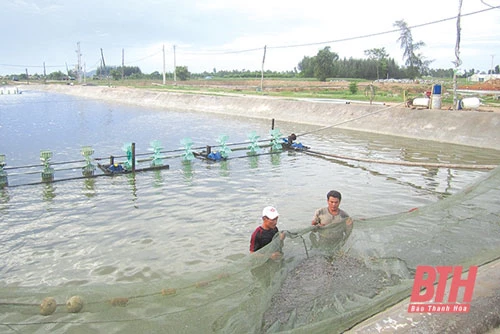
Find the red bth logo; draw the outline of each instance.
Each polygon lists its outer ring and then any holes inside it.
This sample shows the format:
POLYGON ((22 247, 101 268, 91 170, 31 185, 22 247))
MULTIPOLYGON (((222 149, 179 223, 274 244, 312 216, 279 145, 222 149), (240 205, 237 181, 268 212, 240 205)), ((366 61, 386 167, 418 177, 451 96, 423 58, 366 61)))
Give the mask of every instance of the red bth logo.
POLYGON ((417 266, 415 276, 408 312, 413 313, 469 313, 476 277, 478 266, 470 266, 466 279, 461 277, 464 276, 461 266, 417 266), (460 287, 463 289, 463 300, 457 301, 460 287), (451 284, 448 290, 447 289, 448 275, 452 274, 451 284), (448 291, 447 300, 444 300, 447 290, 448 291))

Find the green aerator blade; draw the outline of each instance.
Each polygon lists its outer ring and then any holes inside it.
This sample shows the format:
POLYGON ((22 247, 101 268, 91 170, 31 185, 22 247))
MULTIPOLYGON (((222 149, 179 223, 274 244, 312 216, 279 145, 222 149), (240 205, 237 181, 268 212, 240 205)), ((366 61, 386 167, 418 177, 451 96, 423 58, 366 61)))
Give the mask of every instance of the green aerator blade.
POLYGON ((40 152, 40 161, 41 159, 43 165, 43 169, 41 173, 42 179, 42 181, 49 181, 53 180, 54 174, 54 170, 50 165, 50 161, 52 157, 52 152, 48 150, 44 150, 40 152))
POLYGON ((180 141, 181 145, 183 145, 185 150, 183 155, 182 158, 185 161, 190 161, 194 159, 194 155, 192 149, 193 142, 192 142, 191 138, 185 138, 180 141))
POLYGON ((282 149, 282 145, 281 141, 282 135, 279 129, 274 129, 270 131, 270 134, 272 138, 271 143, 271 150, 274 151, 281 151, 282 149))
POLYGON ((160 141, 156 140, 154 140, 150 142, 150 144, 151 148, 149 149, 153 151, 153 155, 151 163, 152 168, 153 167, 162 166, 163 164, 161 156, 162 145, 161 145, 160 141))
POLYGON ((219 151, 221 155, 222 156, 220 157, 227 158, 229 154, 230 153, 233 151, 227 146, 226 142, 228 138, 228 136, 223 134, 222 136, 221 134, 217 140, 217 143, 218 141, 220 147, 219 151))
POLYGON ((261 149, 258 143, 258 140, 260 137, 261 136, 257 135, 256 131, 253 131, 247 135, 248 138, 251 142, 249 146, 247 147, 249 150, 249 152, 250 154, 254 154, 258 153, 261 149))
POLYGON ((85 164, 82 168, 82 174, 85 176, 89 176, 93 175, 96 168, 94 164, 92 164, 92 156, 94 153, 94 149, 90 146, 83 146, 81 149, 81 153, 85 160, 85 164))
POLYGON ((124 164, 125 168, 125 169, 130 170, 132 169, 132 158, 133 160, 132 151, 132 144, 130 143, 125 143, 122 148, 122 150, 126 152, 127 160, 124 164))

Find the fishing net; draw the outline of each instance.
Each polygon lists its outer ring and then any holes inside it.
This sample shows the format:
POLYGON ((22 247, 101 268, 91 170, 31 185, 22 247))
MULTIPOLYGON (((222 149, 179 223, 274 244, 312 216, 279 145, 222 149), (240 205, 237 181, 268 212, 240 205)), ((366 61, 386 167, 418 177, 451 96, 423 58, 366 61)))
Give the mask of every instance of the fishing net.
POLYGON ((480 265, 500 257, 500 203, 500 169, 497 168, 469 187, 454 195, 433 204, 405 213, 362 220, 354 217, 354 224, 347 220, 339 224, 320 228, 308 226, 300 230, 287 231, 284 243, 277 238, 263 249, 214 270, 156 279, 147 282, 110 285, 72 282, 67 285, 28 287, 4 286, 0 287, 0 327, 2 332, 105 333, 266 333, 285 332, 302 333, 341 332, 409 296, 412 288, 414 271, 417 265, 480 265), (269 258, 271 254, 278 251, 284 255, 275 261, 269 258))

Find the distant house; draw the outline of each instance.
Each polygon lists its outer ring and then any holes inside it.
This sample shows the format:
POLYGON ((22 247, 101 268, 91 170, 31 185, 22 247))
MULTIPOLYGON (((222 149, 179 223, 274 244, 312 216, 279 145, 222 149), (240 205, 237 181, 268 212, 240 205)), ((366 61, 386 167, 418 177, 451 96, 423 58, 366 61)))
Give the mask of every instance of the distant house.
POLYGON ((485 82, 492 79, 500 79, 500 74, 474 74, 468 78, 469 81, 474 82, 485 82))

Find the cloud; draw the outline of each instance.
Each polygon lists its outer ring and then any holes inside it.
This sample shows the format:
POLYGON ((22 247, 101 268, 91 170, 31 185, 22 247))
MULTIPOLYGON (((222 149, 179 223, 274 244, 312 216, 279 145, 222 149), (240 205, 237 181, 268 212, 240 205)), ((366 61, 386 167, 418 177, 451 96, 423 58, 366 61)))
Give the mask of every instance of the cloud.
MULTIPOLYGON (((3 44, 10 46, 0 54, 0 74, 11 73, 13 68, 1 64, 15 64, 20 69, 45 62, 61 65, 64 71, 66 63, 74 65, 76 61, 76 43, 80 42, 84 62, 99 65, 100 49, 104 50, 107 64, 121 66, 123 48, 127 65, 139 66, 143 72, 161 71, 163 64, 162 48, 165 44, 167 68, 173 69, 173 46, 176 45, 177 65, 186 66, 193 72, 211 71, 215 68, 259 70, 262 64, 263 48, 267 45, 265 69, 281 71, 292 70, 304 56, 313 56, 327 45, 342 58, 364 58, 364 50, 385 47, 391 57, 402 65, 402 51, 397 42, 398 32, 361 38, 357 37, 394 30, 393 22, 404 19, 412 29, 414 40, 427 43, 421 50, 426 59, 436 59, 431 67, 451 68, 456 40, 456 19, 444 20, 456 16, 458 11, 458 1, 421 0, 417 4, 390 0, 383 1, 353 0, 342 2, 315 0, 300 2, 273 0, 236 1, 232 0, 144 0, 139 3, 132 0, 110 1, 94 0, 79 1, 47 0, 28 1, 14 0, 6 3, 0 12, 0 30, 13 32, 3 36, 3 44), (424 25, 435 21, 439 23, 424 25)), ((462 37, 461 44, 464 66, 489 70, 492 53, 500 60, 500 8, 462 17, 462 37)), ((480 0, 463 2, 462 14, 488 9, 480 0)), ((491 5, 500 5, 500 0, 490 0, 491 5)))

